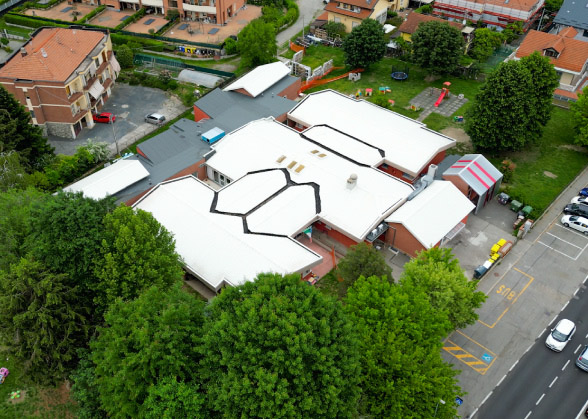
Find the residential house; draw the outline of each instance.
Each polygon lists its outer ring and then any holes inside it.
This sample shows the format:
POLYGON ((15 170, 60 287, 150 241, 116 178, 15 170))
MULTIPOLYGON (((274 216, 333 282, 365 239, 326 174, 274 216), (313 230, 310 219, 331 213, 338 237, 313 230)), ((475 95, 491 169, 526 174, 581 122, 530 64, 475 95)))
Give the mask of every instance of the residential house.
POLYGON ((467 21, 480 22, 498 29, 505 28, 508 24, 519 21, 523 22, 523 28, 526 32, 534 22, 540 18, 544 4, 544 0, 436 0, 433 4, 433 9, 435 14, 460 21, 467 21))
POLYGON ((461 31, 464 29, 465 25, 461 23, 452 21, 448 21, 434 16, 411 12, 407 17, 405 21, 399 26, 398 30, 405 41, 410 42, 412 34, 414 34, 418 28, 419 25, 424 22, 437 21, 437 22, 446 23, 456 28, 461 31))
POLYGON ((150 0, 104 0, 104 4, 111 8, 119 10, 124 9, 129 9, 138 10, 145 7, 148 11, 165 15, 170 11, 177 11, 182 20, 210 23, 224 25, 240 11, 245 5, 245 0, 150 0))
POLYGON ((345 0, 341 1, 331 1, 326 5, 324 9, 328 14, 328 21, 344 24, 347 32, 351 32, 354 27, 359 25, 364 19, 369 18, 373 19, 384 25, 386 21, 389 2, 386 0, 345 0))
POLYGON ((553 21, 554 25, 554 29, 550 32, 557 34, 568 27, 574 28, 577 33, 574 37, 576 39, 588 42, 588 13, 587 4, 584 2, 576 0, 564 0, 562 5, 553 21))
POLYGON ((533 30, 529 32, 520 46, 511 56, 511 58, 518 59, 529 55, 536 51, 540 52, 544 56, 548 57, 555 68, 559 76, 560 86, 554 91, 554 97, 562 100, 571 101, 577 100, 578 94, 587 83, 588 79, 588 42, 583 41, 576 39, 578 33, 573 27, 567 27, 556 34, 540 32, 533 30))
POLYGON ((84 127, 93 128, 92 112, 99 110, 111 94, 111 89, 120 71, 120 67, 114 56, 109 33, 105 30, 92 29, 40 28, 34 32, 32 36, 0 69, 0 83, 31 113, 32 123, 43 128, 45 134, 50 134, 66 138, 75 138, 84 127))

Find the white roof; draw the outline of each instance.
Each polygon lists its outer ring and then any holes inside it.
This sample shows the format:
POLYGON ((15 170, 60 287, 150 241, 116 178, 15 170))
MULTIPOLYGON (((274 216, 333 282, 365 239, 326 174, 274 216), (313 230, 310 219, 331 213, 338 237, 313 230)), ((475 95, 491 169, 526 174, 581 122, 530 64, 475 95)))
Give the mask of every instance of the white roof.
POLYGON ((139 181, 149 176, 147 169, 138 160, 129 160, 121 159, 113 164, 62 189, 67 192, 82 192, 86 197, 98 200, 114 194, 139 181))
MULTIPOLYGON (((428 164, 436 154, 455 145, 455 140, 428 129, 423 123, 385 109, 369 102, 348 97, 332 90, 325 90, 307 95, 301 102, 288 113, 289 118, 307 127, 322 124, 326 124, 359 140, 384 151, 386 163, 398 168, 413 176, 417 176, 428 164)), ((394 88, 392 84, 392 91, 392 99, 394 96, 394 88)))
MULTIPOLYGON (((298 191, 302 196, 300 203, 294 199, 296 193, 289 191, 289 196, 281 197, 263 210, 275 214, 286 211, 293 212, 293 205, 303 214, 290 220, 280 215, 280 222, 287 223, 287 227, 279 228, 269 220, 257 219, 259 224, 275 231, 298 231, 309 225, 301 223, 311 215, 310 205, 314 211, 315 219, 320 219, 357 241, 361 241, 388 215, 404 202, 413 189, 409 184, 371 167, 331 151, 320 143, 307 140, 301 134, 285 125, 269 118, 254 121, 229 134, 211 147, 217 152, 206 162, 208 166, 231 179, 239 179, 248 173, 260 170, 278 168, 290 178, 290 184, 304 184, 315 185, 318 203, 309 204, 309 191, 298 191), (357 185, 351 189, 347 187, 347 179, 354 173, 358 176, 357 185)), ((259 202, 260 196, 269 196, 276 191, 280 184, 276 178, 259 180, 248 185, 248 193, 241 193, 239 204, 243 209, 252 208, 259 202)))
MULTIPOLYGON (((283 274, 298 272, 320 263, 323 258, 290 237, 245 233, 244 228, 243 216, 213 213, 215 192, 192 175, 159 184, 133 206, 149 212, 175 236, 176 250, 183 260, 187 270, 198 276, 214 290, 218 290, 224 283, 235 286, 254 279, 260 272, 274 272, 283 274)), ((219 197, 239 183, 235 182, 218 193, 219 197)), ((232 198, 237 198, 237 193, 232 198)))
POLYGON ((282 62, 278 61, 273 63, 259 66, 235 81, 223 89, 225 91, 231 91, 239 89, 245 89, 251 96, 256 97, 286 76, 290 74, 290 69, 282 62))
POLYGON ((438 243, 475 208, 474 204, 465 196, 450 181, 435 181, 414 198, 406 203, 385 220, 390 223, 400 223, 427 249, 434 247, 438 243))

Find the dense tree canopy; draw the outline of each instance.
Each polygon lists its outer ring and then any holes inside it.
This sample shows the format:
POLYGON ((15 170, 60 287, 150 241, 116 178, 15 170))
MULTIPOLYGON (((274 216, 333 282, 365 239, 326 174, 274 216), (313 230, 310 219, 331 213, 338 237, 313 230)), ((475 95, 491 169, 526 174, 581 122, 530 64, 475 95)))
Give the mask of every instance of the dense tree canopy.
POLYGON ((557 76, 553 67, 547 58, 534 54, 527 59, 503 62, 492 72, 476 96, 473 106, 469 107, 466 113, 466 122, 465 129, 477 149, 497 152, 503 150, 518 150, 536 141, 541 137, 544 126, 549 119, 551 108, 551 100, 553 91, 557 85, 557 76))
POLYGON ((16 264, 11 264, 9 271, 0 271, 0 335, 2 343, 17 360, 23 364, 28 375, 38 382, 55 382, 64 378, 76 359, 76 348, 84 343, 87 336, 88 327, 86 319, 87 309, 81 308, 76 304, 78 297, 76 290, 69 285, 65 274, 54 274, 39 262, 23 258, 16 264))
POLYGON ((353 28, 351 33, 345 39, 343 43, 343 48, 345 55, 345 63, 353 69, 358 68, 367 68, 372 64, 380 60, 384 55, 386 51, 386 41, 384 37, 384 33, 383 26, 375 20, 369 18, 362 20, 361 24, 353 28))
POLYGON ((477 320, 478 316, 474 310, 480 307, 486 298, 485 294, 476 290, 477 282, 468 280, 460 266, 458 260, 454 258, 451 249, 434 248, 419 253, 418 257, 405 264, 403 273, 400 281, 406 292, 421 291, 434 309, 445 314, 451 323, 451 330, 458 328, 463 328, 477 320))
MULTIPOLYGON (((105 327, 99 329, 99 337, 91 343, 92 359, 96 366, 94 383, 99 392, 102 408, 113 418, 130 418, 145 417, 144 409, 153 410, 153 404, 143 405, 148 396, 154 398, 169 397, 170 390, 160 388, 149 393, 150 386, 157 386, 163 378, 174 377, 180 382, 188 383, 200 377, 198 364, 200 360, 199 348, 202 331, 203 317, 203 302, 182 290, 179 284, 164 292, 156 287, 148 289, 132 302, 117 300, 105 315, 105 327)), ((194 417, 205 417, 193 411, 194 417)))
POLYGON ((486 28, 477 28, 474 33, 475 34, 472 47, 470 53, 472 57, 480 61, 486 61, 501 44, 504 40, 503 35, 499 32, 486 28))
POLYGON ((118 297, 127 300, 133 299, 144 289, 154 285, 163 290, 182 279, 182 271, 179 257, 175 251, 175 243, 172 235, 156 221, 151 214, 141 210, 136 211, 126 206, 121 206, 105 216, 103 226, 102 241, 99 251, 95 256, 94 263, 94 272, 97 279, 91 286, 95 293, 94 302, 102 311, 118 297))
POLYGON ((411 36, 412 50, 412 56, 415 63, 424 68, 434 73, 439 74, 449 73, 455 70, 459 63, 460 58, 463 53, 464 42, 460 32, 458 29, 446 23, 435 21, 420 23, 415 33, 411 36))
POLYGON ((347 318, 340 303, 302 282, 297 274, 282 277, 276 274, 261 274, 255 282, 249 282, 234 288, 227 288, 211 302, 206 311, 207 324, 203 347, 205 387, 211 407, 223 417, 260 418, 342 418, 354 416, 359 395, 359 354, 354 330, 347 318))
POLYGON ((588 145, 588 87, 585 87, 582 93, 578 95, 578 100, 574 103, 572 103, 571 108, 574 123, 574 127, 576 134, 575 141, 576 143, 584 146, 588 145))
POLYGON ((239 34, 237 45, 239 51, 241 55, 241 66, 247 68, 269 63, 273 62, 277 53, 277 46, 275 36, 275 27, 269 23, 265 23, 260 19, 255 19, 243 28, 239 34))
POLYGON ((5 192, 12 189, 23 189, 31 184, 27 172, 22 164, 20 154, 13 150, 14 151, 0 152, 0 192, 5 192))
POLYGON ((349 248, 345 257, 340 260, 337 266, 337 273, 350 285, 361 276, 367 277, 374 276, 385 276, 392 281, 392 270, 378 251, 374 247, 363 242, 349 248))
POLYGON ((0 86, 0 152, 18 151, 26 165, 30 170, 42 168, 49 162, 54 155, 54 149, 48 144, 47 140, 42 134, 42 130, 37 126, 31 124, 31 115, 4 87, 0 86))
MULTIPOLYGON (((360 277, 349 291, 344 305, 360 335, 360 348, 362 371, 361 386, 362 390, 361 409, 363 414, 376 418, 430 418, 434 415, 435 404, 431 400, 453 400, 459 391, 455 378, 456 373, 441 359, 441 342, 451 324, 445 313, 437 310, 430 304, 424 290, 405 290, 403 286, 391 283, 387 279, 374 276, 369 278, 360 277)), ((438 417, 454 417, 457 411, 451 403, 439 407, 438 417)))
POLYGON ((174 377, 166 377, 150 387, 148 396, 143 406, 144 417, 147 419, 169 419, 205 417, 201 414, 205 409, 205 395, 200 391, 197 383, 193 382, 187 383, 183 381, 179 381, 174 377))

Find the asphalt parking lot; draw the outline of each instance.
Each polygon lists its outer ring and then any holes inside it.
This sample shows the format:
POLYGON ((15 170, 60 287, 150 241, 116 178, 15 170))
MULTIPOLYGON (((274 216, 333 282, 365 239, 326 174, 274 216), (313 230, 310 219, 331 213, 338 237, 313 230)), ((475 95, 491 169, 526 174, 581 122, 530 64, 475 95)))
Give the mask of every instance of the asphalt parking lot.
MULTIPOLYGON (((588 273, 588 237, 561 225, 562 209, 588 181, 588 168, 561 194, 524 239, 518 241, 511 252, 494 268, 479 281, 478 289, 489 296, 483 306, 478 310, 479 318, 476 323, 464 329, 455 331, 444 341, 443 358, 461 372, 458 378, 461 388, 467 392, 458 413, 465 418, 475 417, 478 407, 486 401, 495 387, 500 384, 525 353, 543 334, 544 330, 583 286, 588 273)), ((516 214, 494 201, 476 216, 470 216, 467 227, 448 245, 452 247, 467 275, 471 276, 473 269, 488 257, 491 246, 501 238, 515 240, 509 233, 516 214)))
POLYGON ((98 142, 108 142, 113 155, 116 151, 115 136, 120 151, 132 144, 145 135, 158 127, 144 122, 145 115, 154 112, 162 113, 168 121, 180 114, 186 109, 179 99, 161 90, 139 86, 132 86, 124 84, 116 84, 112 91, 112 95, 99 112, 113 112, 116 116, 116 121, 113 128, 112 124, 98 123, 91 129, 85 128, 75 140, 71 140, 53 136, 49 136, 49 142, 56 148, 56 153, 68 155, 75 154, 77 147, 84 144, 89 139, 98 142))

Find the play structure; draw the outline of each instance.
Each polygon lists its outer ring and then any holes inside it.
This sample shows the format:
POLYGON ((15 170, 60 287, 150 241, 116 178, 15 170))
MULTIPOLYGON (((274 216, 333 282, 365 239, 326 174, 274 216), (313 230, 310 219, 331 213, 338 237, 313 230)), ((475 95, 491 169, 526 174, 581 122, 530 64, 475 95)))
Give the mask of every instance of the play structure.
POLYGON ((409 70, 406 67, 404 70, 400 70, 396 69, 393 68, 391 72, 391 78, 398 81, 405 81, 408 77, 409 70))
POLYGON ((5 379, 10 373, 8 369, 4 367, 3 367, 1 368, 0 369, 0 384, 3 384, 5 380, 5 379))
MULTIPOLYGON (((347 72, 341 75, 327 79, 315 79, 305 83, 301 87, 299 93, 303 92, 309 89, 317 86, 322 85, 338 80, 343 79, 348 77, 350 73, 359 73, 364 71, 363 69, 360 68, 347 72)), ((340 69, 344 67, 333 67, 327 72, 323 76, 327 75, 331 71, 335 69, 340 69)))
POLYGON ((439 107, 444 98, 449 98, 449 94, 450 92, 449 87, 451 83, 447 81, 443 83, 443 87, 440 95, 436 102, 434 103, 434 107, 439 107))

